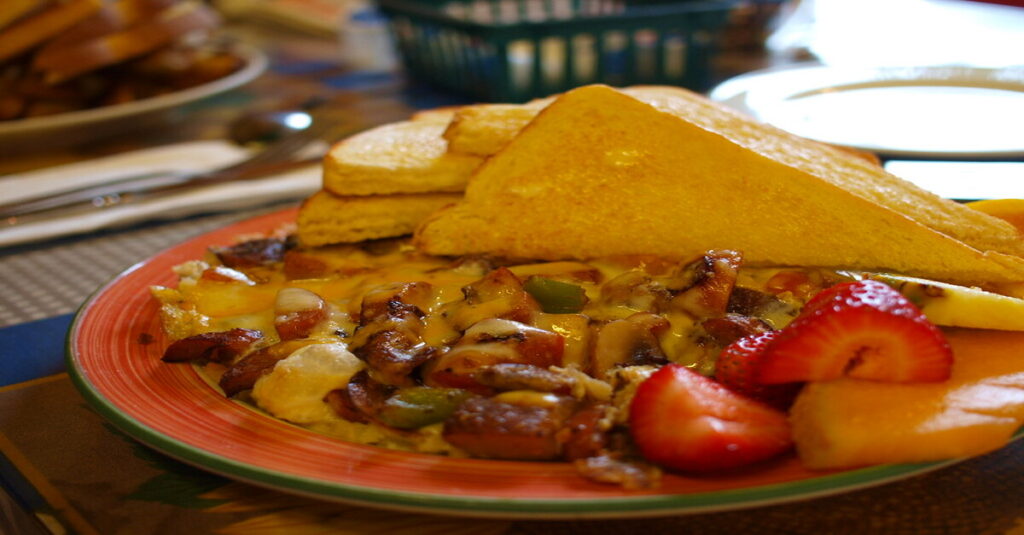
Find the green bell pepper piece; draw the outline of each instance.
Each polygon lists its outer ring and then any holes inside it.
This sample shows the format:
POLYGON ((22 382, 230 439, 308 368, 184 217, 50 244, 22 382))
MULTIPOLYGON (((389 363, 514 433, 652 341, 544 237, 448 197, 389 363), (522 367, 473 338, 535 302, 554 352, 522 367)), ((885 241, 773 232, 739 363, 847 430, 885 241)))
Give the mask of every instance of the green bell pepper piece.
POLYGON ((538 276, 531 276, 524 284, 524 289, 539 302, 544 312, 558 314, 577 313, 581 311, 588 301, 585 291, 581 286, 538 276))
POLYGON ((376 415, 377 420, 386 425, 401 429, 416 429, 442 421, 449 417, 461 403, 471 395, 467 390, 455 388, 408 387, 399 390, 386 400, 383 406, 376 415))

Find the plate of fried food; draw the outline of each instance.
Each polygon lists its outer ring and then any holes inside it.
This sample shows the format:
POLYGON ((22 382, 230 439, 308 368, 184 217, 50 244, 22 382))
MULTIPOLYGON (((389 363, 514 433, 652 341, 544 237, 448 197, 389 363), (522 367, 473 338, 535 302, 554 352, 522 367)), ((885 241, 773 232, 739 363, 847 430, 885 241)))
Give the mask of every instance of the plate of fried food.
POLYGON ((594 518, 697 513, 808 499, 901 479, 999 449, 1017 437, 1024 418, 1024 246, 1019 229, 1006 220, 938 197, 883 171, 868 155, 803 139, 735 113, 685 89, 652 86, 615 89, 597 84, 524 105, 491 104, 430 111, 358 134, 335 145, 324 160, 324 188, 295 209, 253 219, 194 239, 139 264, 98 290, 79 312, 68 336, 68 367, 74 382, 92 406, 127 434, 178 459, 229 477, 289 492, 370 506, 464 516, 594 518))
POLYGON ((254 79, 266 69, 267 61, 264 55, 253 48, 214 37, 222 19, 213 9, 196 0, 70 0, 62 2, 43 0, 21 0, 0 6, 0 138, 13 141, 55 131, 86 130, 95 135, 97 126, 113 124, 129 117, 137 119, 233 89, 254 79))

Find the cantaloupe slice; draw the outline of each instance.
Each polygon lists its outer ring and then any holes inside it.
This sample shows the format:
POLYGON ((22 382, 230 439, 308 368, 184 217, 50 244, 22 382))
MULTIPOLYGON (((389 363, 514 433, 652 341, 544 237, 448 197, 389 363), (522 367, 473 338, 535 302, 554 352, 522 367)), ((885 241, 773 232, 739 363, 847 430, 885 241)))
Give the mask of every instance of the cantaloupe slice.
POLYGON ((1005 220, 1013 225, 1024 235, 1024 199, 988 199, 965 204, 968 207, 1005 220))
POLYGON ((1024 421, 1024 333, 971 330, 948 330, 947 336, 954 350, 955 360, 951 379, 941 383, 898 384, 848 379, 808 384, 798 397, 791 411, 791 420, 798 453, 803 463, 813 469, 842 468, 881 464, 919 462, 974 456, 1003 447, 1024 421))

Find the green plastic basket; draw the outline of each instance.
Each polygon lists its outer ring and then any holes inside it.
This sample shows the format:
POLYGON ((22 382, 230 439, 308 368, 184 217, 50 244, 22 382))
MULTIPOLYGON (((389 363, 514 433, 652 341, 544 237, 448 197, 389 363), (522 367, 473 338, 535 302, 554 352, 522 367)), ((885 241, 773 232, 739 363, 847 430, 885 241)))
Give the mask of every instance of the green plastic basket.
POLYGON ((733 1, 700 1, 629 3, 619 0, 377 0, 381 11, 389 18, 392 35, 407 70, 414 77, 483 101, 519 102, 595 82, 618 86, 641 84, 666 84, 705 90, 711 83, 711 64, 721 32, 727 23, 733 1))

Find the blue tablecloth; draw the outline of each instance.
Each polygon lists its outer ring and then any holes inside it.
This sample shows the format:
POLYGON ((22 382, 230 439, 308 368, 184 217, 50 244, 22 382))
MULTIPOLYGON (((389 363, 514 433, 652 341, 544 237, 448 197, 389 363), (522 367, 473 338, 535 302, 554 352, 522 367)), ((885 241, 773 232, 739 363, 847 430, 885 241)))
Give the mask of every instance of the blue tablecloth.
POLYGON ((64 351, 65 337, 72 320, 72 314, 66 314, 55 317, 24 323, 0 329, 0 387, 60 373, 64 370, 64 351))

